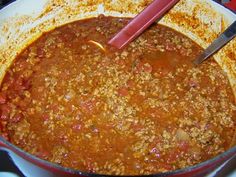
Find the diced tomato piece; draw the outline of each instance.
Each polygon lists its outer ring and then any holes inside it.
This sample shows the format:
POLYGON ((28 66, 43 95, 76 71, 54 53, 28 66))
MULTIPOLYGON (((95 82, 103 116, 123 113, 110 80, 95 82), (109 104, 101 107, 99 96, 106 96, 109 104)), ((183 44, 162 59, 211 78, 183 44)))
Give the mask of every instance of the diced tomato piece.
POLYGON ((1 105, 1 118, 0 116, 1 120, 7 120, 9 117, 11 108, 9 108, 11 107, 5 104, 3 105, 1 105))
POLYGON ((141 61, 139 61, 136 66, 135 68, 135 72, 136 74, 142 72, 146 72, 151 73, 153 70, 152 66, 148 63, 145 63, 141 61))
POLYGON ((134 94, 134 96, 133 94, 130 100, 131 103, 136 103, 143 102, 145 98, 144 96, 138 94, 134 94))
POLYGON ((40 46, 37 50, 37 55, 39 58, 43 58, 45 55, 45 50, 44 52, 43 47, 41 48, 40 46))
POLYGON ((178 159, 179 153, 177 150, 175 150, 171 151, 168 155, 168 162, 174 162, 178 159))
POLYGON ((67 135, 62 134, 62 135, 59 136, 61 142, 65 144, 68 143, 69 139, 67 135))
POLYGON ((105 67, 109 65, 111 63, 107 60, 102 60, 101 62, 101 66, 105 67))
POLYGON ((108 123, 104 126, 104 130, 109 130, 115 127, 112 123, 108 123))
POLYGON ((186 56, 187 52, 187 49, 183 48, 180 50, 180 54, 184 56, 186 56))
POLYGON ((21 69, 23 69, 27 68, 28 62, 27 64, 27 60, 18 60, 19 63, 17 64, 19 65, 21 69))
POLYGON ((14 89, 17 91, 19 91, 26 90, 30 88, 31 84, 30 80, 25 80, 21 77, 17 77, 19 78, 15 79, 14 85, 14 89))
POLYGON ((162 77, 163 77, 169 74, 170 70, 166 68, 162 68, 158 69, 157 73, 162 77))
POLYGON ((5 104, 6 102, 6 94, 4 93, 0 93, 0 104, 5 104))
POLYGON ((132 80, 128 80, 127 83, 128 88, 132 88, 135 87, 135 82, 132 80))
POLYGON ((143 68, 142 65, 143 67, 143 63, 139 62, 136 66, 135 73, 141 73, 143 68))
MULTIPOLYGON (((163 142, 162 138, 158 137, 155 137, 153 141, 150 143, 150 147, 153 148, 154 148, 158 145, 156 144, 161 144, 163 142)), ((157 148, 157 150, 158 150, 158 149, 157 148)))
POLYGON ((21 108, 19 109, 26 110, 27 109, 29 104, 31 103, 26 100, 21 100, 16 104, 21 108))
POLYGON ((143 70, 146 72, 151 73, 152 71, 152 66, 149 64, 147 63, 143 65, 143 70))
POLYGON ((17 113, 11 118, 11 122, 16 123, 22 120, 23 116, 21 113, 17 113))
POLYGON ((23 82, 23 79, 20 77, 16 79, 14 83, 14 88, 16 91, 20 90, 24 90, 24 87, 22 86, 23 82))
POLYGON ((48 113, 44 113, 43 115, 42 113, 42 117, 44 121, 50 120, 49 119, 50 117, 48 113))
POLYGON ((128 88, 124 87, 122 87, 118 89, 118 95, 123 97, 128 95, 129 93, 128 88))
POLYGON ((165 169, 169 171, 172 170, 172 166, 166 163, 165 164, 161 164, 160 167, 165 169))
POLYGON ((164 116, 165 118, 166 112, 160 108, 150 108, 148 109, 151 113, 151 117, 161 119, 159 120, 160 124, 162 119, 163 121, 164 116))
POLYGON ((117 64, 121 66, 125 66, 125 61, 122 59, 120 59, 116 61, 117 64))
POLYGON ((198 85, 197 81, 191 80, 189 82, 189 86, 193 88, 197 87, 199 84, 198 85))
POLYGON ((75 114, 77 114, 75 116, 76 120, 81 120, 82 116, 82 114, 81 110, 77 110, 75 114))
POLYGON ((87 113, 92 113, 96 110, 94 109, 96 106, 97 101, 92 99, 90 99, 85 101, 84 101, 80 103, 80 105, 83 111, 87 113))
POLYGON ((25 81, 23 83, 23 89, 26 90, 30 88, 31 86, 31 81, 29 80, 25 81))
POLYGON ((93 133, 99 133, 99 129, 95 127, 93 127, 92 130, 93 133))
POLYGON ((167 43, 166 46, 166 50, 169 51, 173 51, 175 48, 174 44, 170 43, 167 43))
POLYGON ((184 152, 188 152, 189 148, 190 147, 188 142, 184 141, 180 141, 182 142, 179 142, 179 149, 184 152))
POLYGON ((54 104, 51 104, 49 107, 49 109, 55 112, 58 112, 59 110, 58 105, 54 104))
POLYGON ((132 124, 132 129, 136 132, 144 128, 144 126, 140 124, 134 124, 133 126, 132 124))
POLYGON ((77 123, 76 125, 75 123, 72 127, 72 129, 77 131, 81 130, 82 126, 82 124, 81 123, 77 123))

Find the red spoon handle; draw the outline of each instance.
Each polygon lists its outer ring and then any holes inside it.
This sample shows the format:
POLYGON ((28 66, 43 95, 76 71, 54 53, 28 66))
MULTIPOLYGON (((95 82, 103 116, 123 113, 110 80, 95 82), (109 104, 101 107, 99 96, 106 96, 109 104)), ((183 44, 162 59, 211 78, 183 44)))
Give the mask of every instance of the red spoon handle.
POLYGON ((120 49, 124 47, 138 36, 155 21, 159 18, 160 18, 170 9, 180 0, 155 0, 146 8, 132 20, 131 20, 127 26, 126 26, 109 41, 108 43, 113 46, 119 49, 120 49))

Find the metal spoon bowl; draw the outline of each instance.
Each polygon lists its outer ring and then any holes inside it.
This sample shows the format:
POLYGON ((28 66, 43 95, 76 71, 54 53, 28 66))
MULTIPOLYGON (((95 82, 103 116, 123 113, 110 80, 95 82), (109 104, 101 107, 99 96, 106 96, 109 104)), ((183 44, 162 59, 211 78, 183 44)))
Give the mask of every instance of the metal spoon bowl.
POLYGON ((224 46, 236 36, 236 21, 234 21, 218 38, 213 41, 211 45, 207 48, 194 60, 194 64, 198 65, 199 64, 200 64, 211 56, 219 50, 224 46))

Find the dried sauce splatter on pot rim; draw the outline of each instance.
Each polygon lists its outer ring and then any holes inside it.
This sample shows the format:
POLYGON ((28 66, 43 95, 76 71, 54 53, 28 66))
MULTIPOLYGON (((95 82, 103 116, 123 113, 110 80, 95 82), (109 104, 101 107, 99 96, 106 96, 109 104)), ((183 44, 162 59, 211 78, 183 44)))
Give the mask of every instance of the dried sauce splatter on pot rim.
POLYGON ((68 24, 47 33, 25 49, 16 59, 8 71, 1 86, 0 101, 0 128, 2 136, 22 149, 43 159, 78 170, 103 174, 126 175, 133 175, 150 174, 178 169, 197 164, 213 157, 229 149, 235 129, 236 108, 233 94, 225 74, 212 59, 198 67, 192 66, 192 60, 203 50, 187 37, 167 27, 155 24, 128 47, 121 51, 106 45, 107 41, 120 29, 127 23, 129 19, 102 16, 68 24))

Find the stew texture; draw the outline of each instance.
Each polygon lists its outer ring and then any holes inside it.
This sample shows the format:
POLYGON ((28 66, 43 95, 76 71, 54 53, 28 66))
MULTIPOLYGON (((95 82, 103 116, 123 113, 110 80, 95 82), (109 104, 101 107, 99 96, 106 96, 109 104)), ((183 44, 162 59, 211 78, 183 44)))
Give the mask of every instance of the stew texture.
POLYGON ((43 159, 78 170, 103 174, 127 175, 150 174, 178 169, 194 165, 211 158, 230 148, 235 130, 236 109, 234 97, 229 83, 225 74, 212 58, 196 68, 191 62, 202 50, 198 45, 183 35, 167 27, 155 24, 124 50, 118 50, 107 45, 107 41, 127 23, 130 19, 99 16, 100 17, 78 21, 65 25, 45 34, 19 54, 15 61, 8 70, 1 86, 0 99, 0 130, 3 137, 22 149, 43 159))

